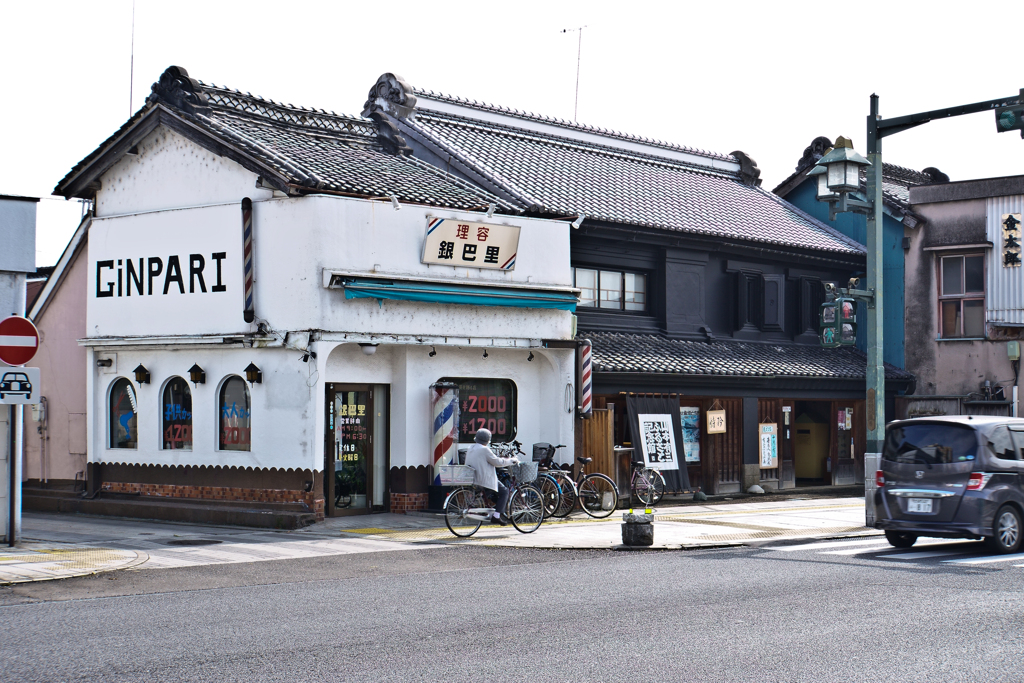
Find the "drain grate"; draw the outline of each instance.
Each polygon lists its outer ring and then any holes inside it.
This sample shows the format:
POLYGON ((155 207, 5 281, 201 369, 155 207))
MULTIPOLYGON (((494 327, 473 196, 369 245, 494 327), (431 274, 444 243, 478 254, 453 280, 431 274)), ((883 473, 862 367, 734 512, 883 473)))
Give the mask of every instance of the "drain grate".
POLYGON ((166 545, 179 546, 202 546, 213 545, 222 543, 222 540, 204 539, 174 539, 166 542, 166 545))

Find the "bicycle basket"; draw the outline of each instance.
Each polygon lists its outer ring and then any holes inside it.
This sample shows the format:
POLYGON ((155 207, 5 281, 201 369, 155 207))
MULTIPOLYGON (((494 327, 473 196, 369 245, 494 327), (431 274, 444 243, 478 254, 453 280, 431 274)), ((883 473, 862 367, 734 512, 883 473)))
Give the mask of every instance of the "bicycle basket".
POLYGON ((475 472, 472 467, 464 465, 442 465, 437 467, 441 485, 449 486, 470 485, 474 484, 475 472))
POLYGON ((534 462, 521 462, 517 465, 512 465, 508 467, 509 472, 514 476, 519 483, 527 483, 535 481, 538 475, 538 463, 534 462))

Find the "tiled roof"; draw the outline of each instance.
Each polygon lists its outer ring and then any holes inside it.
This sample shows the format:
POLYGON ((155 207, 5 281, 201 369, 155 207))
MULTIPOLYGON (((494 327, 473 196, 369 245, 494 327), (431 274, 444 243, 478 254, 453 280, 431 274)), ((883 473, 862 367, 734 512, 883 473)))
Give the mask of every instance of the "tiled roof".
POLYGON ((549 133, 429 109, 430 101, 420 101, 414 115, 402 121, 415 134, 444 151, 532 210, 564 216, 582 213, 589 219, 738 240, 852 254, 864 251, 860 245, 763 189, 740 182, 738 174, 708 166, 693 165, 615 145, 619 137, 606 135, 607 145, 558 135, 556 127, 549 133))
MULTIPOLYGON (((754 377, 858 379, 865 377, 866 355, 852 347, 826 349, 815 345, 783 344, 724 340, 707 342, 678 340, 656 335, 627 334, 604 332, 580 332, 577 338, 590 340, 593 344, 593 368, 598 372, 754 377)), ((914 376, 887 363, 885 367, 887 379, 909 380, 914 376)))
POLYGON ((392 196, 402 202, 466 209, 482 209, 492 202, 500 212, 520 212, 518 207, 415 157, 388 152, 375 120, 278 103, 235 90, 194 81, 205 100, 201 106, 184 106, 154 90, 146 105, 113 136, 73 169, 57 187, 54 194, 61 194, 67 182, 115 144, 125 132, 157 106, 162 106, 234 148, 239 149, 304 191, 336 193, 358 197, 385 198, 392 196))
POLYGON ((532 121, 576 131, 595 134, 624 141, 640 143, 649 146, 703 156, 707 158, 734 161, 734 157, 717 153, 612 130, 525 111, 509 107, 491 104, 413 87, 410 92, 421 98, 445 102, 486 112, 491 112, 520 119, 532 121))

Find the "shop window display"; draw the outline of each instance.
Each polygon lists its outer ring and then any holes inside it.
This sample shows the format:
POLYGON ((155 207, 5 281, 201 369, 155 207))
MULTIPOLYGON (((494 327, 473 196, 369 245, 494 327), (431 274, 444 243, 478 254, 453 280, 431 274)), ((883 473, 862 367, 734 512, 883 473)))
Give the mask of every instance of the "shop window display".
POLYGON ((459 419, 459 443, 472 443, 478 429, 485 428, 490 431, 494 442, 507 442, 514 439, 517 431, 516 416, 517 389, 515 383, 509 379, 473 378, 442 378, 442 382, 452 382, 458 384, 460 404, 459 419))
POLYGON ((236 451, 251 451, 251 409, 249 392, 244 380, 239 377, 230 377, 222 385, 219 398, 219 446, 221 450, 236 451))
POLYGON ((192 450, 192 404, 191 393, 186 381, 180 377, 174 377, 165 384, 161 409, 162 413, 162 440, 164 449, 181 449, 192 450))
POLYGON ((129 380, 124 378, 118 378, 111 389, 109 400, 109 448, 134 449, 138 447, 137 416, 137 399, 134 388, 129 380))

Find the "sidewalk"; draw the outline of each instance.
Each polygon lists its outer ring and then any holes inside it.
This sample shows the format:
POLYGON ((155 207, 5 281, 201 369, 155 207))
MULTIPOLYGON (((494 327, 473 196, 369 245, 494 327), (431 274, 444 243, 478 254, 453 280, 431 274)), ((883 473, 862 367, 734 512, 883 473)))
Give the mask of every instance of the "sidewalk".
MULTIPOLYGON (((512 527, 484 526, 469 539, 453 537, 440 514, 386 514, 333 518, 303 529, 284 531, 132 520, 57 513, 26 512, 23 518, 23 543, 14 549, 0 547, 0 584, 73 577, 121 569, 149 569, 293 559, 355 553, 421 550, 454 544, 552 549, 621 549, 621 509, 602 521, 577 513, 565 520, 549 519, 533 534, 520 534, 512 527)), ((861 497, 776 500, 662 507, 655 510, 654 549, 691 549, 742 545, 784 540, 880 534, 864 527, 864 501, 861 497)))

